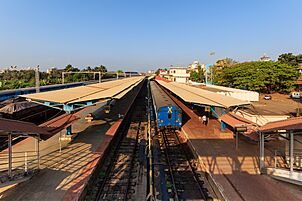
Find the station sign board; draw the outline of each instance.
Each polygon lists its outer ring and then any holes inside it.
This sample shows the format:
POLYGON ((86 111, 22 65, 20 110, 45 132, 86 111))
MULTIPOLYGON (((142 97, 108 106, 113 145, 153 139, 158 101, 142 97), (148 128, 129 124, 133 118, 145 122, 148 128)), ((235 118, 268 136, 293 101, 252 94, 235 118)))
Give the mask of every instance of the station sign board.
POLYGON ((235 130, 235 131, 240 132, 246 132, 247 131, 247 127, 246 124, 237 124, 234 126, 235 130))

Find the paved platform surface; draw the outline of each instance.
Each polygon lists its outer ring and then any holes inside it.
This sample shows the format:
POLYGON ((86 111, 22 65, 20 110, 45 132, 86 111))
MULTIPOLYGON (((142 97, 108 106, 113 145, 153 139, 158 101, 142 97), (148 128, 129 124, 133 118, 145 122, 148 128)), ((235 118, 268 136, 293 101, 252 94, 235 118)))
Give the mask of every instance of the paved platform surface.
MULTIPOLYGON (((93 170, 102 153, 105 146, 113 139, 105 134, 111 126, 118 120, 118 111, 122 113, 122 114, 127 110, 130 103, 133 98, 133 94, 132 94, 117 102, 109 114, 99 111, 99 106, 94 106, 86 109, 79 114, 82 118, 73 125, 73 132, 78 133, 77 137, 70 142, 62 142, 64 147, 60 154, 59 149, 59 133, 46 141, 40 142, 41 154, 41 169, 39 173, 31 178, 30 180, 22 183, 11 189, 0 194, 0 199, 9 201, 14 200, 27 200, 34 201, 47 200, 51 201, 58 200, 76 200, 85 183, 93 170), (83 119, 88 113, 92 113, 96 114, 96 119, 90 123, 88 123, 83 119)), ((34 151, 35 143, 33 139, 29 138, 13 147, 13 151, 17 152, 28 151, 34 151)))
MULTIPOLYGON (((275 180, 265 175, 260 175, 258 169, 258 162, 259 150, 257 143, 248 141, 241 139, 239 142, 239 149, 235 150, 235 140, 232 133, 221 133, 220 128, 220 123, 216 120, 210 120, 208 126, 203 125, 198 116, 181 102, 174 98, 182 109, 187 113, 190 118, 183 124, 183 132, 189 140, 198 155, 199 159, 203 162, 205 168, 212 176, 227 199, 231 201, 249 200, 253 201, 264 200, 280 201, 295 200, 302 200, 302 187, 275 180)), ((273 164, 274 160, 270 151, 266 148, 265 153, 266 157, 265 160, 266 164, 273 164)), ((269 148, 269 143, 265 145, 269 148)))

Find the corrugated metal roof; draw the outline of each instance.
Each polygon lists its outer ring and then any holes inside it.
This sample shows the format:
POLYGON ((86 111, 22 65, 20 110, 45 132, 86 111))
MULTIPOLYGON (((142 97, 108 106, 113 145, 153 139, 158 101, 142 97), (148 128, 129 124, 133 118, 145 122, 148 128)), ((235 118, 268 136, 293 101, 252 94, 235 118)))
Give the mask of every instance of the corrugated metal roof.
POLYGON ((42 138, 42 136, 40 137, 44 140, 59 132, 75 122, 81 118, 75 114, 69 114, 65 113, 65 114, 59 116, 42 124, 39 125, 40 128, 42 128, 50 133, 51 135, 45 137, 47 138, 42 138))
POLYGON ((16 112, 18 112, 22 110, 32 108, 38 106, 38 104, 31 102, 26 101, 22 101, 20 102, 16 102, 8 104, 5 106, 1 108, 0 109, 0 113, 3 113, 12 114, 16 112))
POLYGON ((259 130, 262 132, 271 132, 279 130, 302 130, 302 117, 297 117, 299 118, 291 118, 289 119, 272 122, 270 122, 266 124, 263 126, 261 126, 259 130))
POLYGON ((125 95, 131 90, 135 87, 141 83, 141 81, 136 82, 134 85, 133 85, 127 89, 118 94, 113 97, 115 99, 120 99, 125 95))
POLYGON ((250 124, 255 124, 255 123, 244 118, 233 113, 229 112, 230 113, 225 114, 220 117, 220 121, 221 120, 227 124, 234 128, 237 127, 235 126, 239 124, 243 124, 247 125, 250 124))
POLYGON ((0 132, 4 133, 9 132, 18 134, 19 133, 25 134, 23 133, 32 134, 38 134, 47 135, 51 134, 44 129, 39 127, 32 123, 8 119, 2 118, 0 118, 0 132))
POLYGON ((126 82, 121 83, 118 85, 112 86, 108 85, 109 88, 93 94, 75 100, 70 102, 71 103, 87 101, 92 100, 107 98, 115 98, 117 99, 125 95, 124 91, 127 91, 128 93, 128 89, 132 89, 135 85, 140 83, 141 82, 143 78, 141 76, 139 79, 137 78, 129 80, 126 82), (118 95, 121 94, 121 96, 118 95))
POLYGON ((194 103, 205 105, 220 107, 227 108, 234 106, 244 105, 248 105, 251 103, 247 101, 243 101, 232 97, 226 96, 212 92, 198 88, 184 84, 177 83, 173 82, 169 82, 169 83, 159 80, 157 80, 157 82, 175 94, 183 99, 184 101, 194 103))
POLYGON ((130 87, 134 84, 141 81, 144 77, 140 76, 138 77, 134 77, 118 80, 95 84, 77 87, 59 90, 44 92, 33 94, 23 95, 21 96, 31 100, 37 100, 64 104, 80 102, 84 101, 100 99, 113 97, 113 96, 118 94, 130 87))

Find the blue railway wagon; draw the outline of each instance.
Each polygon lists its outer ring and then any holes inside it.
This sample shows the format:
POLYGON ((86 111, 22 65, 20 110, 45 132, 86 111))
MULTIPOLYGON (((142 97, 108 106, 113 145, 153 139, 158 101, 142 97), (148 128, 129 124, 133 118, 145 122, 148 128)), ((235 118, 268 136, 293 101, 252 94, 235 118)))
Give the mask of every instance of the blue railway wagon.
POLYGON ((155 81, 150 81, 150 85, 153 102, 155 112, 157 121, 157 127, 159 130, 172 129, 179 129, 180 131, 182 124, 182 112, 181 110, 176 104, 159 86, 155 81))

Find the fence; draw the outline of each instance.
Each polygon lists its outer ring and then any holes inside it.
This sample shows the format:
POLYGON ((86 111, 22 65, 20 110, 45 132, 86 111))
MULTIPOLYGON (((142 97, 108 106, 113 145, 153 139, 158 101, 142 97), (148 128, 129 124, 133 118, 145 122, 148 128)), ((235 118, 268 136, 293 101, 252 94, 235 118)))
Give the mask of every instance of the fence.
MULTIPOLYGON (((23 175, 34 171, 38 169, 39 169, 39 164, 38 153, 34 151, 27 151, 25 152, 13 152, 12 155, 12 177, 14 177, 21 174, 23 175)), ((2 152, 0 155, 0 178, 3 178, 8 177, 9 161, 8 163, 9 159, 8 152, 2 152)))
MULTIPOLYGON (((290 160, 290 155, 284 152, 285 151, 275 150, 274 153, 274 167, 277 168, 289 168, 290 160)), ((293 168, 298 170, 302 170, 302 149, 294 149, 294 155, 293 168)))

